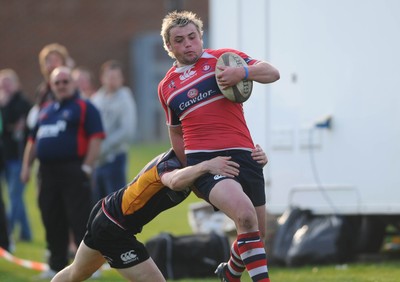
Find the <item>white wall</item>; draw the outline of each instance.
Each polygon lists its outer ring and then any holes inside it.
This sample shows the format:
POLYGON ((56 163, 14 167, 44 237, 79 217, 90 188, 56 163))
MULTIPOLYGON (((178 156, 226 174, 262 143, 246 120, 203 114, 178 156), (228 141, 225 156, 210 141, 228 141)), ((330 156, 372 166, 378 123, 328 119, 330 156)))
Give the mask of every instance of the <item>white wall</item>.
MULTIPOLYGON (((261 0, 242 1, 238 0, 222 0, 214 1, 210 0, 210 43, 211 48, 233 48, 243 51, 256 59, 265 60, 269 60, 270 52, 268 41, 270 31, 269 27, 267 14, 269 13, 269 1, 261 0)), ((267 109, 268 102, 270 98, 270 87, 254 83, 253 96, 257 96, 257 99, 251 99, 245 103, 245 112, 251 130, 256 143, 266 144, 268 136, 264 133, 269 124, 267 123, 269 112, 267 109), (247 114, 247 113, 256 112, 256 116, 247 114)))
POLYGON ((281 212, 289 205, 290 199, 321 212, 333 212, 328 202, 332 202, 336 210, 346 213, 400 213, 400 159, 400 94, 398 82, 400 75, 400 34, 400 0, 368 0, 334 1, 308 0, 232 1, 210 0, 211 20, 211 46, 239 48, 254 57, 270 61, 281 71, 281 81, 268 86, 257 86, 251 98, 245 105, 246 114, 255 141, 261 143, 268 152, 270 163, 266 172, 269 209, 273 212, 281 212), (331 130, 312 131, 313 143, 310 151, 309 140, 310 128, 316 119, 327 114, 332 114, 333 126, 331 130), (304 191, 295 193, 292 199, 289 192, 294 188, 304 191), (234 15, 238 20, 229 22, 230 15, 234 15), (312 169, 313 159, 317 170, 312 169), (322 186, 327 193, 319 191, 322 186))

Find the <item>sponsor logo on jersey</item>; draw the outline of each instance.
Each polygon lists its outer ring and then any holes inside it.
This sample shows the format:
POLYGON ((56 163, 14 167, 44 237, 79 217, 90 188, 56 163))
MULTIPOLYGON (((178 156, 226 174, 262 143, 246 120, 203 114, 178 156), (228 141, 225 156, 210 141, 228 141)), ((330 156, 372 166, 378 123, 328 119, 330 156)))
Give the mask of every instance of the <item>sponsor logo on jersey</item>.
POLYGON ((207 63, 203 65, 202 66, 202 70, 204 73, 208 72, 213 68, 207 63))
POLYGON ((41 138, 56 137, 58 136, 60 132, 65 131, 67 126, 67 122, 64 120, 60 120, 55 123, 57 124, 41 125, 39 128, 37 133, 37 137, 38 139, 41 138))
POLYGON ((168 86, 171 90, 172 88, 175 89, 176 87, 174 80, 172 80, 169 84, 168 86))
POLYGON ((70 115, 71 117, 71 112, 67 110, 66 110, 64 111, 63 111, 62 115, 64 119, 69 119, 70 115))
POLYGON ((184 71, 184 73, 179 76, 179 77, 181 81, 185 81, 185 80, 190 78, 194 76, 195 74, 196 76, 196 72, 194 69, 193 71, 191 67, 190 69, 184 71))
POLYGON ((194 88, 192 89, 190 89, 187 93, 187 97, 189 98, 193 98, 197 96, 198 94, 198 90, 194 88))
POLYGON ((124 264, 131 263, 129 262, 137 261, 139 259, 137 255, 138 254, 135 254, 134 250, 130 250, 130 251, 124 253, 120 255, 120 257, 124 264))
POLYGON ((197 103, 210 97, 215 91, 213 90, 209 90, 205 92, 201 93, 198 93, 198 90, 193 88, 188 91, 187 95, 190 99, 179 104, 179 108, 182 112, 183 111, 192 105, 196 104, 197 103))

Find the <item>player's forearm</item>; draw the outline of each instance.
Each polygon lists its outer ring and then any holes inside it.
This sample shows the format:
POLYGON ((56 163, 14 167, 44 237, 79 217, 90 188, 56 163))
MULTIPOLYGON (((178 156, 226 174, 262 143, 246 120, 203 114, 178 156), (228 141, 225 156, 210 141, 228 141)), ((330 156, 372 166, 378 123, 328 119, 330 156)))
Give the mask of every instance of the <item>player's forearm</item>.
POLYGON ((266 62, 260 62, 256 64, 248 67, 248 79, 251 80, 261 83, 265 84, 267 83, 271 83, 276 81, 280 79, 280 74, 278 70, 270 64, 266 62))
POLYGON ((187 167, 185 168, 176 170, 169 173, 168 174, 166 179, 162 179, 167 183, 163 183, 171 189, 177 191, 183 190, 192 185, 197 178, 206 173, 210 171, 205 162, 203 162, 196 165, 187 167))

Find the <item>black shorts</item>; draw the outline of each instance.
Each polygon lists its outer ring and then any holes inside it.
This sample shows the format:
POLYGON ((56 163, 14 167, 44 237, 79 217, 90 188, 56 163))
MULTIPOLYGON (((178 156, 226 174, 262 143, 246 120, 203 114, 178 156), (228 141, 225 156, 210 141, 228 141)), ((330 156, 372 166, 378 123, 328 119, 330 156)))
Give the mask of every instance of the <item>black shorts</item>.
POLYGON ((102 200, 100 200, 91 211, 87 226, 87 231, 84 238, 84 242, 87 246, 100 252, 112 268, 122 269, 123 268, 128 268, 143 262, 149 258, 149 255, 144 245, 136 239, 132 232, 124 230, 112 222, 104 213, 102 209, 102 200))
MULTIPOLYGON (((265 184, 263 172, 263 166, 256 162, 251 156, 251 152, 243 150, 225 150, 227 151, 222 151, 206 153, 193 153, 187 155, 187 161, 188 165, 194 165, 206 160, 208 160, 218 156, 229 156, 233 158, 231 159, 240 165, 240 172, 238 176, 233 179, 240 183, 245 193, 249 198, 255 207, 264 205, 266 203, 265 188, 265 184)), ((222 176, 214 175, 208 173, 198 178, 194 183, 195 187, 202 198, 209 202, 209 195, 215 184, 228 178, 222 176)))

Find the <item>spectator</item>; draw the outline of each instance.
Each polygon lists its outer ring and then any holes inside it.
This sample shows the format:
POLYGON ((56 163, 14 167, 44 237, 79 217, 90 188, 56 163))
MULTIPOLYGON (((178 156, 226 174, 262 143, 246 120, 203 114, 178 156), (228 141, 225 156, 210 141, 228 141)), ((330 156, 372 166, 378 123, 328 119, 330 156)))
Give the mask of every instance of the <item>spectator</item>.
POLYGON ((70 68, 63 66, 54 69, 50 76, 49 82, 56 100, 41 110, 37 125, 30 135, 25 150, 21 177, 24 182, 28 181, 33 160, 37 157, 39 161, 39 207, 46 234, 47 247, 50 253, 49 260, 50 270, 41 274, 41 278, 51 278, 58 271, 64 268, 68 263, 69 230, 72 230, 73 237, 77 246, 83 238, 86 228, 86 224, 92 205, 92 200, 90 181, 91 170, 98 155, 104 134, 98 110, 89 101, 81 99, 72 80, 70 68))
MULTIPOLYGON (((39 85, 36 90, 35 103, 31 109, 28 115, 27 122, 29 128, 33 129, 36 124, 39 115, 39 111, 55 99, 54 94, 50 86, 49 78, 52 71, 57 67, 62 66, 66 66, 73 67, 74 62, 70 56, 68 51, 66 47, 58 43, 52 43, 44 46, 40 52, 38 57, 39 61, 40 69, 43 77, 43 81, 39 85)), ((70 234, 71 239, 70 248, 70 253, 73 254, 75 253, 77 247, 73 241, 71 231, 70 234)))
MULTIPOLYGON (((79 66, 80 67, 75 67, 72 71, 72 78, 80 93, 80 96, 84 99, 90 99, 91 95, 92 97, 96 90, 96 88, 94 82, 94 78, 92 73, 89 69, 85 67, 79 66)), ((78 246, 76 245, 75 245, 72 234, 71 235, 70 245, 69 249, 70 257, 73 257, 76 252, 78 246)), ((93 190, 93 182, 92 184, 92 192, 93 190)), ((93 175, 92 177, 92 183, 93 181, 93 175)))
POLYGON ((8 233, 8 223, 5 211, 5 207, 3 199, 1 183, 0 184, 0 248, 2 248, 7 251, 10 251, 10 239, 8 233))
POLYGON ((28 116, 27 122, 30 129, 34 128, 38 118, 39 111, 48 103, 54 101, 54 94, 51 89, 49 81, 50 74, 56 67, 63 66, 71 66, 73 63, 73 61, 69 55, 68 51, 66 47, 57 43, 52 43, 43 47, 39 54, 39 63, 41 72, 43 77, 43 81, 38 86, 35 94, 35 101, 34 105, 31 109, 28 116))
POLYGON ((25 99, 21 89, 19 78, 16 72, 11 69, 0 70, 0 107, 3 131, 1 137, 4 153, 4 174, 8 189, 9 195, 8 228, 10 237, 18 224, 20 228, 19 239, 25 241, 31 241, 32 237, 31 230, 24 202, 24 194, 25 186, 20 177, 22 162, 23 150, 25 145, 27 129, 26 124, 26 118, 31 106, 29 102, 25 99))
POLYGON ((136 104, 130 89, 123 85, 124 81, 123 73, 121 64, 113 59, 104 63, 101 67, 100 73, 101 87, 92 98, 93 104, 99 109, 104 127, 106 137, 102 144, 100 154, 94 176, 94 198, 95 202, 112 192, 124 186, 126 182, 127 165, 129 145, 136 130, 136 104))
MULTIPOLYGON (((8 232, 8 221, 6 215, 4 201, 3 199, 2 186, 0 181, 0 248, 2 248, 8 251, 10 251, 10 240, 8 232)), ((3 162, 3 147, 0 138, 0 172, 2 172, 4 163, 3 162)), ((0 117, 0 135, 2 132, 2 127, 1 114, 0 117)))
POLYGON ((90 99, 96 91, 96 88, 94 78, 92 72, 87 68, 80 66, 73 69, 72 74, 73 79, 75 82, 79 90, 82 97, 86 99, 90 99))

